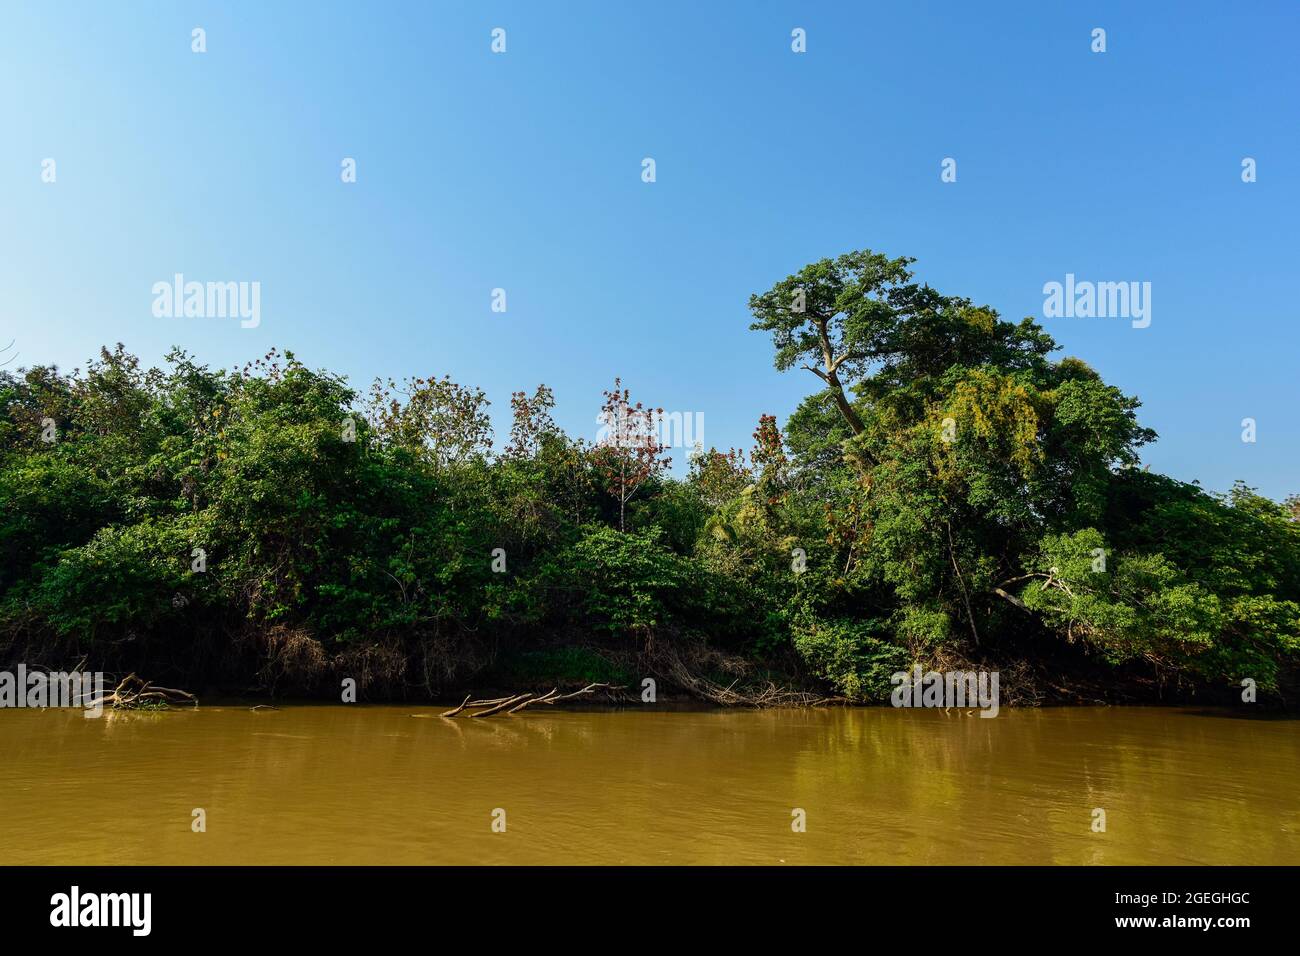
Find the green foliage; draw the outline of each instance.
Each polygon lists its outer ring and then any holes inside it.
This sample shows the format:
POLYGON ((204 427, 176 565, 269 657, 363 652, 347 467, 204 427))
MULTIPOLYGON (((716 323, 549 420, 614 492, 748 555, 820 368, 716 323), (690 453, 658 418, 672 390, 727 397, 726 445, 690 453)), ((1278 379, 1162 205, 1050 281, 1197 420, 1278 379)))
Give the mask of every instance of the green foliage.
POLYGON ((658 531, 622 533, 602 525, 584 527, 578 541, 558 555, 555 562, 546 569, 549 586, 564 591, 573 621, 586 621, 596 628, 619 634, 649 632, 669 621, 671 604, 685 589, 688 579, 684 562, 662 546, 658 531))
POLYGON ((680 631, 696 628, 723 640, 734 633, 745 609, 734 585, 691 558, 675 553, 666 546, 661 529, 621 532, 606 525, 583 526, 575 543, 541 562, 534 584, 547 592, 547 604, 563 623, 613 635, 646 638, 661 630, 680 631))
MULTIPOLYGON (((871 661, 855 664, 854 649, 868 646, 861 635, 883 632, 829 626, 828 621, 889 622, 883 639, 919 658, 959 659, 991 654, 1052 656, 1045 635, 1079 647, 1116 666, 1149 667, 1225 687, 1246 676, 1271 689, 1297 662, 1300 535, 1294 511, 1239 487, 1227 496, 1208 496, 1193 487, 1137 471, 1140 447, 1156 437, 1136 421, 1137 400, 1106 384, 1078 359, 1049 360, 1055 344, 1031 319, 1005 323, 992 309, 912 283, 907 261, 859 252, 815 263, 750 300, 756 328, 772 333, 779 370, 803 365, 825 386, 794 413, 785 431, 792 456, 780 496, 769 496, 758 538, 807 548, 811 570, 798 589, 768 579, 773 600, 812 611, 793 614, 795 643, 817 670, 850 694, 870 684, 871 661), (825 504, 820 521, 809 499, 825 504), (1094 568, 1098 548, 1107 560, 1094 568)), ((734 518, 708 547, 754 560, 763 550, 734 518)))
MULTIPOLYGON (((1034 321, 1004 322, 993 309, 913 283, 908 261, 863 251, 811 264, 750 300, 755 328, 772 335, 778 369, 808 368, 818 385, 781 428, 771 414, 758 418, 753 452, 708 450, 693 458, 684 482, 666 476, 657 440, 588 446, 557 429, 549 388, 513 394, 510 443, 493 455, 483 392, 435 377, 375 384, 364 398, 338 377, 273 352, 237 371, 214 371, 176 350, 165 369, 144 369, 119 344, 70 376, 50 367, 0 373, 0 645, 56 643, 82 653, 133 654, 138 661, 191 660, 200 680, 212 659, 239 661, 240 636, 294 634, 338 656, 380 647, 416 663, 425 687, 501 652, 517 673, 609 679, 608 662, 591 643, 632 653, 661 641, 705 641, 755 658, 757 672, 796 659, 816 678, 853 699, 885 698, 891 674, 915 662, 1016 661, 1030 655, 1045 669, 1086 654, 1099 664, 1226 689, 1249 677, 1266 689, 1283 688, 1300 655, 1300 498, 1278 505, 1240 484, 1221 496, 1141 470, 1139 450, 1156 436, 1137 422, 1138 404, 1077 359, 1053 360, 1054 342, 1034 321), (206 571, 191 570, 194 548, 206 553, 206 571)), ((606 406, 627 406, 627 392, 616 388, 606 406)))
POLYGON ((891 674, 908 669, 909 659, 905 650, 891 641, 883 621, 862 621, 840 618, 802 618, 796 622, 793 631, 795 647, 808 663, 816 675, 828 681, 842 694, 851 698, 884 701, 889 695, 891 674))

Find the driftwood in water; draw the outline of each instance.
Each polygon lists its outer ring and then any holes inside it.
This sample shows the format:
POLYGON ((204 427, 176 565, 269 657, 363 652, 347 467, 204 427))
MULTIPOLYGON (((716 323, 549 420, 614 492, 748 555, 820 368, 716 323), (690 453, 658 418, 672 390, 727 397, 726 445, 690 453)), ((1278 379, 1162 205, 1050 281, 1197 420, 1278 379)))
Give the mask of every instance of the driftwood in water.
POLYGON ((591 694, 599 690, 617 690, 622 688, 603 683, 592 683, 581 689, 567 694, 559 694, 557 687, 544 694, 536 695, 530 692, 494 699, 471 700, 469 695, 459 706, 440 715, 444 717, 457 717, 470 708, 483 708, 467 715, 472 718, 491 716, 504 711, 513 714, 535 704, 551 704, 591 694))
POLYGON ((166 705, 184 703, 198 707, 198 699, 193 695, 181 690, 156 686, 132 673, 121 680, 114 691, 87 705, 92 706, 108 705, 116 709, 133 709, 152 704, 161 704, 166 705))
POLYGON ((522 694, 507 699, 487 709, 469 715, 471 718, 476 717, 489 716, 499 712, 521 701, 525 701, 531 695, 527 694, 522 694))

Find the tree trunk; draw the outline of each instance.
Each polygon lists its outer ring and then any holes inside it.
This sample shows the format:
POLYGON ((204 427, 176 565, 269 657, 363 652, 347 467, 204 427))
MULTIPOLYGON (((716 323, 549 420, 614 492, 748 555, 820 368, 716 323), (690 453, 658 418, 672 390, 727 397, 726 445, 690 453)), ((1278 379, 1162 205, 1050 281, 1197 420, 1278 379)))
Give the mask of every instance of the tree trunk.
POLYGON ((847 399, 837 373, 838 364, 834 356, 828 329, 829 320, 825 317, 820 317, 816 320, 818 333, 822 349, 825 372, 820 374, 830 390, 840 412, 852 429, 855 435, 860 434, 865 430, 865 426, 847 399))
POLYGON ((862 421, 847 399, 836 373, 832 372, 827 375, 827 382, 839 410, 856 435, 864 431, 865 427, 862 421))

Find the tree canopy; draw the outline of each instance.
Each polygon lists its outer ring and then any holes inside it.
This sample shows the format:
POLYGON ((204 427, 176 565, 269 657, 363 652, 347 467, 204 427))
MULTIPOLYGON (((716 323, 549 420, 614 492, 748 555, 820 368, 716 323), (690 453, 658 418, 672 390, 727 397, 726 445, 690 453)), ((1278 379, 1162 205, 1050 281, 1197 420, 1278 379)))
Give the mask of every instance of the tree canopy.
POLYGON ((1004 321, 994 309, 914 283, 910 260, 861 251, 813 263, 749 299, 754 329, 771 335, 777 369, 807 371, 814 389, 784 424, 757 414, 753 449, 700 450, 682 481, 668 477, 649 408, 633 403, 620 382, 604 401, 618 428, 594 445, 565 435, 550 418, 555 399, 546 385, 511 396, 514 423, 505 450, 494 454, 485 393, 441 377, 378 382, 362 395, 342 378, 273 352, 239 370, 214 370, 175 350, 163 369, 146 369, 119 344, 71 375, 49 366, 0 371, 0 646, 13 658, 118 661, 202 680, 311 692, 342 671, 360 675, 373 694, 440 693, 515 654, 579 644, 601 659, 660 671, 664 649, 705 648, 755 680, 781 673, 862 701, 886 697, 889 675, 918 663, 1011 668, 1030 700, 1088 685, 1089 693, 1224 694, 1249 678, 1265 691, 1285 691, 1300 655, 1300 524, 1295 499, 1277 504, 1240 483, 1220 495, 1144 470, 1139 451, 1157 437, 1137 420, 1138 404, 1076 358, 1058 358, 1054 341, 1034 320, 1004 321))

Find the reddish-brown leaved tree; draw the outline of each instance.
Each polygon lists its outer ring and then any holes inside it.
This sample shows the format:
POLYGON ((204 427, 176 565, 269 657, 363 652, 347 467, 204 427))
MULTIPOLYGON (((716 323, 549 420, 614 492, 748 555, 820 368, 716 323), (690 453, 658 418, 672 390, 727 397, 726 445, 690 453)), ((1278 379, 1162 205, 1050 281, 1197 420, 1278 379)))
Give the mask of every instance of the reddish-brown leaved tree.
POLYGON ((614 390, 606 391, 601 414, 602 434, 593 453, 593 460, 604 481, 607 492, 619 502, 619 530, 624 531, 626 504, 646 480, 661 473, 671 462, 671 457, 662 455, 666 447, 660 441, 658 422, 663 410, 644 408, 641 402, 631 405, 629 391, 621 386, 621 379, 616 378, 614 390))

